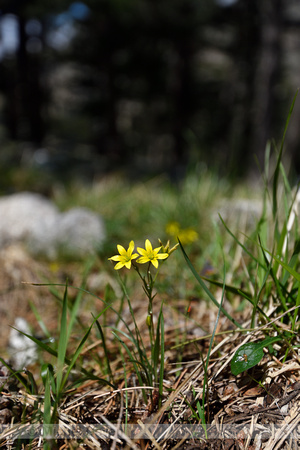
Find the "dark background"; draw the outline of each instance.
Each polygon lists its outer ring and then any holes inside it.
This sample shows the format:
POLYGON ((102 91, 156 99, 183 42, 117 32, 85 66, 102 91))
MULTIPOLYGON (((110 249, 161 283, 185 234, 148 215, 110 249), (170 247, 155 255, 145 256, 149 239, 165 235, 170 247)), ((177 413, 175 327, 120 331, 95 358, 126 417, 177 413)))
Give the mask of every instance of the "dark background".
MULTIPOLYGON (((291 103, 299 84, 300 76, 300 6, 297 0, 239 0, 226 3, 209 0, 88 0, 77 2, 66 0, 2 0, 0 8, 0 149, 1 175, 0 189, 5 190, 5 179, 13 168, 24 167, 48 171, 62 178, 81 176, 89 180, 111 171, 121 170, 135 178, 165 172, 173 179, 181 178, 189 169, 202 165, 234 179, 257 173, 257 161, 263 167, 267 139, 280 140, 291 103)), ((298 99, 289 129, 286 152, 296 177, 300 170, 299 127, 300 108, 298 99)))

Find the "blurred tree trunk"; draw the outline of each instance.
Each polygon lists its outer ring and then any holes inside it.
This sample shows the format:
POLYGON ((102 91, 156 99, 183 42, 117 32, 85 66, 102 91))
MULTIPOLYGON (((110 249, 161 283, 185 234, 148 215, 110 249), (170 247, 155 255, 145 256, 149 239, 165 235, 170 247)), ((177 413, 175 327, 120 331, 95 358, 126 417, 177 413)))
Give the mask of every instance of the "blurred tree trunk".
POLYGON ((103 149, 98 149, 100 153, 104 150, 104 153, 109 155, 112 165, 116 165, 125 163, 126 161, 125 149, 122 146, 117 124, 118 116, 118 109, 117 107, 119 98, 116 87, 116 70, 114 66, 113 61, 114 53, 108 55, 107 60, 106 66, 107 74, 107 93, 108 97, 107 108, 107 133, 105 139, 105 148, 103 149))
POLYGON ((173 168, 178 175, 182 175, 183 172, 188 161, 187 147, 184 136, 189 125, 191 113, 192 113, 190 104, 191 94, 190 90, 192 83, 192 74, 191 70, 193 54, 192 45, 187 38, 176 47, 178 57, 177 68, 177 81, 174 87, 174 113, 173 126, 174 148, 174 159, 173 168))
POLYGON ((11 13, 15 16, 18 26, 18 47, 16 51, 15 58, 1 61, 2 67, 1 87, 6 98, 6 104, 4 110, 4 120, 7 125, 7 130, 11 139, 16 140, 24 140, 32 142, 38 145, 42 142, 45 132, 42 114, 42 109, 45 104, 45 99, 41 85, 41 52, 33 53, 28 53, 28 36, 26 32, 26 24, 27 20, 24 12, 27 2, 22 3, 16 3, 11 5, 12 9, 5 12, 11 13))
MULTIPOLYGON (((236 31, 236 37, 233 45, 231 49, 231 57, 235 64, 235 69, 232 75, 228 90, 231 87, 233 98, 230 110, 227 109, 228 113, 231 115, 228 136, 226 140, 228 143, 228 161, 224 161, 224 166, 230 174, 236 177, 241 177, 248 171, 249 165, 253 165, 253 157, 251 145, 252 139, 252 109, 255 86, 254 78, 258 55, 259 50, 261 46, 261 34, 260 23, 258 19, 260 2, 265 0, 246 0, 242 2, 237 2, 229 13, 228 18, 236 31)), ((226 105, 224 109, 226 115, 226 105)))
POLYGON ((282 0, 262 0, 259 4, 260 25, 261 33, 261 40, 254 80, 254 86, 252 110, 252 145, 253 153, 257 155, 258 161, 262 168, 264 164, 264 154, 267 141, 273 136, 272 124, 276 122, 274 119, 274 112, 276 109, 276 87, 279 81, 281 57, 281 48, 280 41, 282 29, 282 0))
POLYGON ((26 25, 26 21, 21 9, 18 13, 17 17, 19 28, 19 46, 17 54, 17 84, 15 88, 17 92, 17 97, 15 97, 15 101, 19 102, 19 115, 18 120, 19 138, 28 140, 36 144, 40 144, 44 136, 44 129, 41 111, 43 99, 40 84, 40 63, 38 54, 29 56, 27 47, 28 43, 28 37, 25 30, 26 25))
POLYGON ((236 4, 231 11, 231 19, 237 30, 237 38, 232 51, 232 59, 238 62, 238 68, 233 74, 233 111, 228 139, 230 150, 229 172, 239 177, 252 170, 257 174, 256 157, 261 168, 264 166, 264 155, 267 141, 274 136, 277 110, 278 106, 276 88, 280 76, 281 50, 280 42, 282 27, 282 0, 275 0, 271 2, 267 0, 246 0, 236 4))
POLYGON ((172 102, 174 109, 172 113, 173 119, 171 125, 171 131, 174 139, 173 158, 173 164, 171 168, 175 176, 183 176, 189 161, 188 148, 189 146, 186 141, 186 136, 187 132, 191 127, 192 118, 196 110, 201 108, 202 105, 195 101, 197 82, 194 75, 195 69, 195 54, 200 51, 201 35, 199 31, 200 20, 197 14, 197 8, 194 2, 181 1, 177 6, 177 20, 180 25, 178 28, 178 36, 173 36, 173 45, 177 58, 177 62, 174 66, 175 75, 172 93, 172 102), (186 24, 191 24, 188 28, 186 24))

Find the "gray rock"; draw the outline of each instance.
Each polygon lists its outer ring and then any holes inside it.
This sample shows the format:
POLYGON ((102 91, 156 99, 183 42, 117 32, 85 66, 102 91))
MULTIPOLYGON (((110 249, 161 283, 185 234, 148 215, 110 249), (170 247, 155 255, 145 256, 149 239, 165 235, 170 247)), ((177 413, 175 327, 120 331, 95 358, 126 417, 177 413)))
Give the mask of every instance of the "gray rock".
POLYGON ((8 349, 10 354, 11 360, 13 364, 16 369, 21 369, 35 362, 38 358, 37 346, 34 342, 20 332, 32 335, 28 322, 23 318, 17 317, 14 324, 14 328, 11 329, 9 337, 9 345, 8 349))
POLYGON ((63 252, 67 254, 73 254, 74 252, 80 256, 83 256, 91 252, 96 248, 100 246, 104 236, 104 226, 98 215, 85 208, 76 207, 60 215, 60 219, 58 222, 58 227, 56 231, 56 242, 63 252))
POLYGON ((0 198, 0 249, 13 243, 20 242, 25 243, 31 254, 44 256, 50 259, 54 259, 60 254, 67 254, 73 257, 82 257, 100 247, 105 237, 105 230, 103 221, 99 215, 85 208, 75 208, 61 214, 53 203, 41 195, 27 192, 24 192, 0 198))

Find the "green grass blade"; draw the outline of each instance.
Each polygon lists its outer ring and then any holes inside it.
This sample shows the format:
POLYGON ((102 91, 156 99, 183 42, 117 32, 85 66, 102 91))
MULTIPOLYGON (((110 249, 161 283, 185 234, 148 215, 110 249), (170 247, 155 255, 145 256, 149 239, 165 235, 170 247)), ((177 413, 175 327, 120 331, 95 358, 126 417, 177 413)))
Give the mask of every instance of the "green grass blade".
POLYGON ((68 379, 69 375, 77 360, 82 350, 87 339, 94 324, 97 320, 105 311, 109 306, 108 307, 101 311, 94 319, 92 323, 81 340, 73 356, 68 364, 68 366, 63 379, 61 383, 61 390, 63 390, 66 383, 68 379))
POLYGON ((268 316, 264 313, 263 309, 258 306, 258 304, 260 297, 262 293, 265 288, 269 275, 271 268, 271 264, 270 264, 268 269, 265 274, 260 287, 259 291, 256 296, 253 303, 253 307, 251 317, 251 328, 254 328, 255 324, 255 320, 257 312, 258 310, 269 322, 269 320, 268 316))
POLYGON ((44 363, 41 368, 41 376, 44 386, 46 385, 47 378, 48 374, 50 378, 51 388, 54 394, 56 394, 56 387, 54 371, 53 365, 48 363, 44 363))
POLYGON ((291 275, 298 281, 300 281, 300 274, 291 267, 286 263, 281 260, 278 256, 276 256, 266 249, 263 250, 266 252, 276 261, 291 275))
MULTIPOLYGON (((125 350, 130 360, 133 364, 133 366, 139 382, 142 387, 144 384, 140 371, 137 365, 138 364, 142 366, 140 367, 143 367, 145 371, 145 375, 147 376, 147 380, 149 385, 152 386, 152 372, 149 380, 149 373, 147 369, 141 361, 137 361, 127 345, 126 344, 118 335, 116 332, 112 331, 112 333, 115 337, 120 343, 121 345, 125 350)), ((118 331, 120 330, 115 330, 118 331)))
POLYGON ((137 341, 132 333, 129 334, 125 332, 114 327, 111 327, 114 333, 119 333, 121 334, 129 340, 137 350, 138 347, 138 341, 137 341))
POLYGON ((164 318, 163 314, 162 307, 161 308, 159 317, 160 329, 161 340, 160 345, 160 363, 159 384, 159 407, 161 406, 163 391, 164 366, 165 345, 164 326, 164 318))
MULTIPOLYGON (((83 293, 83 289, 79 289, 77 294, 73 305, 72 305, 69 322, 67 336, 67 342, 68 342, 75 322, 78 317, 78 311, 81 304, 83 293)), ((81 288, 84 288, 86 284, 87 277, 94 263, 94 258, 90 259, 92 260, 87 261, 85 268, 81 285, 81 288)))
MULTIPOLYGON (((292 322, 292 331, 296 330, 295 329, 296 324, 298 315, 299 314, 299 310, 297 309, 294 312, 294 314, 292 322)), ((298 283, 298 291, 297 293, 296 304, 297 307, 298 309, 300 305, 300 283, 298 283)))
MULTIPOLYGON (((94 293, 84 288, 70 285, 68 285, 68 289, 72 288, 73 289, 77 290, 81 290, 82 292, 91 296, 103 303, 106 307, 112 309, 110 310, 116 314, 116 315, 124 325, 130 334, 132 334, 129 326, 120 313, 115 309, 113 307, 110 302, 108 303, 100 297, 94 293)), ((50 289, 54 287, 55 286, 65 287, 65 284, 58 283, 52 284, 54 283, 30 283, 30 285, 35 286, 46 286, 50 287, 50 289)), ((138 329, 137 324, 135 324, 135 329, 138 333, 141 344, 143 347, 143 342, 141 338, 141 335, 138 329)), ((134 314, 131 306, 130 299, 129 299, 131 314, 134 314)), ((127 296, 128 296, 127 292, 126 291, 127 296)), ((129 296, 127 299, 128 300, 129 296)))
POLYGON ((45 324, 38 311, 33 302, 29 301, 29 303, 30 307, 33 312, 38 323, 44 335, 49 339, 51 339, 51 334, 47 328, 45 324))
POLYGON ((45 382, 44 404, 44 410, 43 419, 44 425, 49 424, 51 424, 51 396, 50 381, 49 372, 47 372, 47 376, 45 382))
POLYGON ((251 258, 257 265, 265 270, 266 270, 266 267, 243 245, 231 231, 227 226, 226 224, 220 215, 219 213, 219 217, 222 223, 227 231, 241 248, 245 251, 246 255, 247 253, 251 258))
POLYGON ((43 414, 43 431, 44 441, 43 446, 44 450, 52 449, 53 439, 53 425, 57 419, 54 415, 54 411, 52 412, 51 398, 50 379, 50 374, 47 369, 47 373, 45 381, 44 403, 43 406, 44 409, 43 414))
MULTIPOLYGON (((225 290, 225 291, 233 294, 242 297, 254 306, 255 306, 256 310, 258 311, 269 321, 268 317, 264 312, 258 305, 256 299, 253 299, 250 293, 243 290, 230 285, 225 284, 225 290)), ((202 279, 212 284, 221 288, 224 286, 224 283, 221 282, 213 279, 208 278, 210 277, 201 276, 199 275, 202 279)))
POLYGON ((21 375, 20 371, 16 371, 1 357, 0 356, 0 361, 3 366, 4 366, 9 370, 13 377, 17 379, 23 386, 27 392, 27 393, 32 394, 31 389, 31 385, 26 378, 22 375, 21 375))
MULTIPOLYGON (((247 300, 254 306, 255 306, 256 310, 261 314, 262 314, 267 321, 268 323, 270 320, 270 319, 267 315, 263 310, 263 309, 258 306, 258 302, 257 300, 250 297, 249 298, 243 297, 247 300)), ((259 298, 260 293, 256 296, 259 298)), ((264 284, 265 283, 262 283, 262 287, 264 284)))
MULTIPOLYGON (((295 269, 296 266, 298 261, 300 250, 300 240, 298 239, 297 239, 294 245, 294 248, 293 253, 289 262, 288 265, 291 269, 295 269)), ((285 269, 282 279, 282 284, 285 285, 286 285, 290 276, 289 271, 288 273, 285 269)))
POLYGON ((33 395, 38 395, 38 388, 35 379, 33 375, 29 370, 25 368, 24 371, 24 372, 27 376, 29 380, 30 384, 30 388, 32 396, 33 395))
MULTIPOLYGON (((109 379, 113 382, 114 379, 110 364, 110 361, 108 349, 107 349, 105 336, 103 332, 102 328, 98 320, 96 320, 95 323, 102 341, 105 358, 106 364, 106 369, 109 376, 109 379)), ((93 314, 93 318, 95 318, 93 314)))
POLYGON ((74 324, 77 318, 78 312, 81 302, 83 294, 83 291, 79 290, 74 303, 71 310, 70 315, 69 322, 67 330, 66 338, 66 342, 68 342, 71 335, 74 324))
MULTIPOLYGON (((119 333, 121 334, 129 340, 133 345, 133 346, 136 350, 139 357, 140 362, 147 367, 147 372, 153 372, 153 369, 151 364, 148 358, 147 357, 146 351, 141 347, 139 340, 134 337, 132 333, 128 334, 121 330, 117 329, 113 327, 112 329, 115 336, 115 333, 119 333)), ((124 342, 118 336, 118 338, 122 344, 124 342)))
POLYGON ((157 382, 158 376, 158 365, 160 357, 160 343, 161 339, 160 332, 160 323, 162 315, 160 310, 160 313, 158 319, 156 330, 156 334, 154 344, 152 349, 152 353, 153 369, 155 382, 157 382))
POLYGON ((94 325, 94 322, 93 322, 81 340, 68 366, 60 386, 61 391, 63 390, 66 383, 68 379, 69 375, 77 360, 89 335, 93 325, 94 325))
MULTIPOLYGON (((213 295, 209 290, 202 279, 201 278, 192 264, 185 251, 179 239, 178 239, 181 250, 188 265, 188 266, 196 279, 200 285, 215 305, 219 308, 220 306, 219 302, 217 301, 213 295)), ((221 305, 221 310, 224 315, 236 326, 241 329, 242 327, 221 305)))
POLYGON ((204 368, 204 380, 203 384, 202 401, 202 408, 200 408, 203 414, 202 413, 202 418, 201 418, 206 437, 207 437, 204 409, 205 404, 206 390, 208 377, 207 374, 210 356, 212 348, 214 341, 216 331, 222 309, 222 306, 225 294, 225 282, 226 276, 225 261, 224 264, 224 279, 222 291, 221 300, 219 306, 216 320, 212 334, 211 338, 207 355, 206 362, 204 368))
MULTIPOLYGON (((14 329, 17 331, 21 334, 25 336, 34 342, 41 350, 45 351, 50 354, 56 357, 57 357, 57 351, 52 348, 51 347, 35 337, 28 334, 12 326, 10 327, 14 329)), ((67 359, 66 360, 67 362, 67 359)))
MULTIPOLYGON (((242 290, 242 289, 226 284, 225 285, 225 290, 226 292, 241 296, 248 300, 251 295, 250 293, 242 290)), ((211 284, 221 288, 224 286, 224 283, 210 278, 202 275, 199 275, 202 279, 210 283, 211 284)))
MULTIPOLYGON (((137 347, 138 350, 142 350, 144 354, 146 352, 141 335, 140 331, 137 325, 133 309, 131 303, 130 298, 127 291, 126 286, 122 279, 121 278, 119 272, 118 274, 119 280, 128 303, 130 314, 132 318, 134 324, 137 341, 138 344, 137 347)), ((130 334, 132 334, 127 324, 126 326, 130 334)), ((122 322, 125 323, 123 319, 121 317, 122 322)), ((115 309, 114 312, 116 312, 115 309)))
POLYGON ((57 394, 59 397, 62 382, 64 366, 65 362, 67 348, 68 342, 67 317, 68 305, 68 285, 66 282, 63 300, 63 305, 60 326, 60 333, 58 345, 57 360, 57 376, 56 380, 57 390, 57 394))
POLYGON ((272 207, 273 217, 275 220, 277 213, 277 196, 278 184, 280 168, 283 151, 285 138, 288 127, 295 103, 298 93, 298 89, 293 99, 285 125, 284 131, 282 139, 276 166, 274 173, 273 184, 273 203, 272 207))

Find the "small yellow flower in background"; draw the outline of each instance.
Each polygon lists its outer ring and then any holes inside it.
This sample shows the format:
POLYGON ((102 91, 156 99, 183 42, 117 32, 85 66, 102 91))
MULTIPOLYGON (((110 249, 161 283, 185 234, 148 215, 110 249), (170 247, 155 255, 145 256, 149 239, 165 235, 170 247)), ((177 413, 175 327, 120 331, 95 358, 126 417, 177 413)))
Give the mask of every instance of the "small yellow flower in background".
POLYGON ((137 250, 142 256, 137 259, 137 263, 143 264, 149 262, 153 264, 155 268, 158 268, 158 260, 161 259, 165 259, 170 255, 167 253, 159 253, 160 249, 161 251, 161 246, 154 249, 153 250, 151 242, 147 239, 146 238, 145 245, 145 249, 138 247, 137 250))
POLYGON ((184 244, 189 244, 194 242, 198 239, 199 235, 198 234, 193 228, 189 228, 181 229, 179 223, 177 222, 170 222, 166 227, 166 233, 176 238, 178 237, 181 243, 184 244))
POLYGON ((137 253, 133 253, 134 247, 134 241, 132 240, 129 245, 128 250, 124 250, 126 249, 122 246, 117 244, 117 248, 119 252, 119 255, 115 255, 107 259, 114 261, 118 261, 118 262, 113 269, 118 270, 125 266, 127 269, 131 269, 131 261, 139 256, 137 253))
POLYGON ((166 225, 166 233, 172 236, 177 237, 180 231, 180 227, 178 222, 171 222, 166 225))
POLYGON ((198 239, 199 235, 198 234, 194 229, 190 228, 187 228, 180 231, 179 236, 178 236, 182 244, 189 244, 194 242, 198 239))

